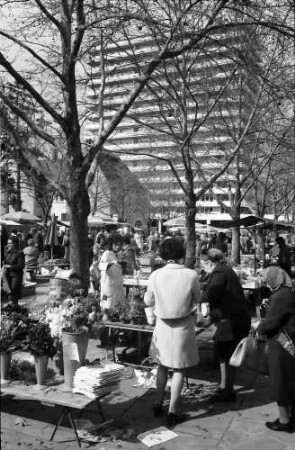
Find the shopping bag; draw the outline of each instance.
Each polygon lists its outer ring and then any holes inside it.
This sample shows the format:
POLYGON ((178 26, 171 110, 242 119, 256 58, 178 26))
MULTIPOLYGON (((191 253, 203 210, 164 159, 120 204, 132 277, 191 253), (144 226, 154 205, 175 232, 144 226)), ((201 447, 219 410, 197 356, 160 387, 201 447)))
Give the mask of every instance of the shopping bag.
POLYGON ((266 340, 262 338, 258 338, 257 335, 249 335, 241 340, 230 359, 229 364, 236 367, 242 366, 248 369, 261 374, 265 375, 269 375, 268 362, 268 344, 266 340))

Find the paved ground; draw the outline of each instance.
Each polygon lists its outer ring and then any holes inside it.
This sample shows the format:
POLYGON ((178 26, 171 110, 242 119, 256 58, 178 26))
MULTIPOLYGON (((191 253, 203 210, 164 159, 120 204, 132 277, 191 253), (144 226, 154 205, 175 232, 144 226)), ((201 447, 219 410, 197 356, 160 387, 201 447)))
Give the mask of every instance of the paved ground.
MULTIPOLYGON (((201 353, 201 363, 189 375, 189 389, 184 393, 183 407, 188 417, 186 421, 172 429, 178 435, 170 441, 153 446, 154 450, 215 450, 295 450, 295 434, 269 431, 264 424, 266 420, 274 420, 277 416, 276 405, 269 400, 269 384, 267 378, 246 370, 239 369, 236 386, 238 400, 234 403, 211 405, 207 400, 207 395, 218 382, 218 369, 214 364, 212 350, 207 346, 204 338, 200 341, 201 353)), ((102 405, 107 419, 113 419, 112 424, 101 428, 98 434, 100 443, 83 442, 83 448, 104 449, 139 450, 149 448, 137 438, 140 433, 151 431, 160 426, 166 426, 165 417, 153 417, 151 405, 155 398, 155 390, 133 386, 139 382, 130 368, 126 373, 126 379, 122 381, 118 389, 104 399, 102 405)), ((53 441, 49 441, 56 420, 57 408, 24 399, 1 396, 1 449, 6 450, 24 449, 45 450, 70 450, 79 448, 73 432, 67 422, 57 431, 53 441)), ((100 347, 99 341, 90 340, 88 348, 87 357, 90 361, 105 354, 100 347)), ((38 286, 37 297, 24 299, 24 303, 35 304, 46 300, 48 286, 38 286)), ((94 409, 85 411, 83 418, 96 424, 101 420, 94 409)), ((208 332, 207 341, 211 338, 208 332)), ((77 410, 73 416, 77 418, 77 410)))

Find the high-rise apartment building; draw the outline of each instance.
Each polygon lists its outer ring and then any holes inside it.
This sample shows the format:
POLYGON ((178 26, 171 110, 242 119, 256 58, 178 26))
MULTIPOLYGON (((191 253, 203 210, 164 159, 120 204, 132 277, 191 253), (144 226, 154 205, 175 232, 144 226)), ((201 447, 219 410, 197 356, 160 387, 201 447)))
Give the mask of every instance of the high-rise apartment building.
MULTIPOLYGON (((255 84, 246 72, 244 63, 248 57, 250 65, 255 53, 248 34, 238 29, 216 34, 192 51, 160 66, 153 75, 151 80, 136 101, 128 114, 117 127, 105 146, 107 150, 116 152, 149 191, 151 204, 151 216, 172 217, 184 212, 184 194, 169 165, 165 159, 172 161, 181 180, 186 180, 181 154, 181 138, 190 134, 190 157, 195 174, 194 179, 196 192, 203 186, 205 177, 208 179, 222 167, 234 148, 234 140, 233 135, 247 119, 255 92, 255 84), (187 133, 183 134, 185 128, 187 133)), ((154 44, 151 37, 143 34, 143 30, 138 30, 132 41, 120 40, 107 46, 107 50, 104 55, 105 85, 103 104, 104 120, 106 125, 133 86, 139 74, 138 65, 142 65, 149 60, 154 50, 154 44)), ((228 190, 235 191, 234 180, 235 173, 228 170, 216 182, 212 191, 206 193, 197 203, 197 213, 203 217, 226 212, 218 204, 218 198, 228 203, 228 190)), ((93 53, 91 62, 92 78, 89 90, 89 100, 97 101, 101 84, 101 56, 99 50, 93 53)), ((92 138, 98 130, 100 117, 99 112, 94 109, 90 122, 87 127, 87 137, 92 138)))

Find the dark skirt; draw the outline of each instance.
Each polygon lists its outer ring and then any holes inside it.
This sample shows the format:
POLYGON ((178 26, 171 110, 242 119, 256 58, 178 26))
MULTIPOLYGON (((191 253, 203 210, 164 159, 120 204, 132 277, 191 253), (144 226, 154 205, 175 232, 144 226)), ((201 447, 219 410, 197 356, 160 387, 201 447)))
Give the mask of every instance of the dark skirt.
POLYGON ((215 340, 215 352, 217 360, 221 363, 224 362, 228 362, 238 344, 242 339, 248 335, 251 327, 251 320, 250 316, 246 315, 231 317, 230 320, 233 338, 232 340, 217 342, 219 341, 215 340))
POLYGON ((275 338, 269 340, 268 356, 271 392, 271 397, 273 401, 279 402, 284 405, 290 404, 295 402, 295 358, 289 354, 275 338))

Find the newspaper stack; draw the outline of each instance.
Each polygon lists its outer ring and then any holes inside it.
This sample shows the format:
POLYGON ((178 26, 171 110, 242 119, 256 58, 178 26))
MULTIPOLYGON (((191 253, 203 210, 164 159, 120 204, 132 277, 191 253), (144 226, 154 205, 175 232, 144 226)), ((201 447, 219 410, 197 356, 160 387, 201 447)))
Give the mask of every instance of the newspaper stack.
POLYGON ((95 398, 103 396, 113 391, 118 385, 122 378, 122 375, 125 367, 116 363, 109 363, 102 366, 83 366, 76 370, 73 382, 73 392, 83 394, 91 398, 95 398))

